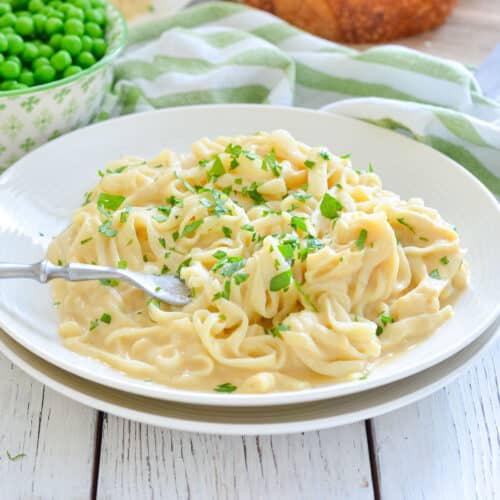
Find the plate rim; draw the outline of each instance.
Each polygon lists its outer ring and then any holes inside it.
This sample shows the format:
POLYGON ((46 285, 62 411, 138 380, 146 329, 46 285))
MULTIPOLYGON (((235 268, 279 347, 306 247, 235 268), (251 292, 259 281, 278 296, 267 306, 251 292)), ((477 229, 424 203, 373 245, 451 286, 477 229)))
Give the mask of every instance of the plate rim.
MULTIPOLYGON (((483 341, 485 342, 464 361, 443 376, 437 375, 434 380, 406 394, 375 405, 370 405, 366 408, 347 412, 341 415, 289 422, 246 424, 233 424, 213 422, 203 422, 155 414, 145 411, 138 411, 94 396, 90 396, 75 388, 42 372, 26 361, 5 343, 0 330, 0 353, 26 374, 63 396, 98 411, 102 411, 120 418, 128 419, 146 425, 150 425, 174 431, 233 436, 281 435, 322 430, 356 423, 364 420, 378 417, 412 404, 436 392, 453 381, 468 368, 500 339, 500 320, 478 338, 461 351, 442 362, 403 380, 394 382, 385 386, 384 390, 395 384, 408 383, 411 379, 422 378, 427 371, 442 369, 456 358, 467 355, 466 351, 473 350, 474 345, 483 341), (491 335, 486 341, 483 340, 486 335, 491 335)), ((6 335, 7 339, 28 356, 32 356, 53 370, 59 371, 64 375, 80 380, 85 384, 90 384, 98 388, 102 385, 65 371, 40 358, 6 335)), ((107 387, 103 387, 113 392, 124 392, 107 387)), ((134 394, 124 393, 127 398, 133 398, 134 394)), ((168 403, 182 406, 182 403, 164 401, 168 403)), ((381 391, 381 387, 372 390, 381 391)), ((334 401, 338 398, 330 398, 334 401)))
MULTIPOLYGON (((475 341, 493 324, 500 314, 500 304, 476 327, 474 336, 458 343, 434 356, 425 363, 415 364, 394 374, 390 374, 378 379, 367 379, 359 383, 348 382, 318 386, 302 391, 279 392, 268 394, 233 394, 229 399, 227 395, 200 391, 193 391, 152 384, 147 386, 134 378, 130 378, 123 381, 110 375, 102 373, 95 374, 56 357, 39 348, 27 339, 19 336, 11 326, 6 311, 0 310, 0 327, 17 342, 35 354, 62 369, 94 382, 134 394, 165 400, 203 405, 213 405, 239 407, 250 406, 273 406, 322 400, 354 394, 386 385, 406 378, 444 361, 475 341)), ((71 136, 85 133, 87 129, 110 128, 118 122, 132 121, 138 117, 168 114, 174 112, 187 112, 212 111, 222 108, 242 111, 249 110, 257 110, 269 112, 285 112, 295 114, 319 115, 363 128, 372 128, 383 134, 388 134, 393 140, 411 143, 414 147, 426 149, 430 153, 437 156, 440 160, 450 164, 468 178, 494 206, 500 219, 500 205, 490 191, 468 171, 453 160, 432 148, 389 130, 349 117, 329 111, 315 110, 307 108, 253 104, 211 104, 207 105, 180 106, 149 111, 118 117, 75 130, 52 141, 31 152, 19 160, 0 177, 0 187, 8 184, 9 180, 24 168, 23 164, 44 149, 53 147, 71 136)))

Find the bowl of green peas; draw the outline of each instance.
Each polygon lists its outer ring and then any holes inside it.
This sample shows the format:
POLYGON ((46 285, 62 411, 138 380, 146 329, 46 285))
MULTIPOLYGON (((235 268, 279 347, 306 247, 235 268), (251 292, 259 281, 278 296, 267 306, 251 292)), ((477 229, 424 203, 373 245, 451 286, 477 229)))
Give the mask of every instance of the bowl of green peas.
POLYGON ((126 44, 127 34, 126 22, 118 10, 104 0, 0 0, 0 173, 19 158, 42 144, 71 130, 86 125, 96 117, 105 94, 112 84, 112 64, 126 44))

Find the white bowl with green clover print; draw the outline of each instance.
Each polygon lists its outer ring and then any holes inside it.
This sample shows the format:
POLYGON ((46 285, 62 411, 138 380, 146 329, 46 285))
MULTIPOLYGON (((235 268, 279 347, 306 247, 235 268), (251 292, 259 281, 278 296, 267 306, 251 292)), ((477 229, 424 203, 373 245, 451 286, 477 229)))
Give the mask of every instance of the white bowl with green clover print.
POLYGON ((107 5, 108 22, 106 31, 107 51, 104 57, 91 67, 75 75, 53 82, 24 89, 0 92, 0 173, 21 157, 41 145, 67 132, 86 125, 94 119, 97 115, 105 93, 112 85, 112 63, 125 46, 127 38, 127 24, 120 12, 113 5, 107 5))

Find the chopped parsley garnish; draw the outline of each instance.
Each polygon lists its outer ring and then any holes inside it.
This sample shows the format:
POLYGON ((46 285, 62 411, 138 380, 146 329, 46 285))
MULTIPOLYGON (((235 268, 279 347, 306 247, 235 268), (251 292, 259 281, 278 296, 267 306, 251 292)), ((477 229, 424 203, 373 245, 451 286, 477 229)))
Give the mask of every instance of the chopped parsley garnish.
POLYGON ((226 173, 223 163, 219 155, 215 155, 214 157, 214 161, 212 167, 207 171, 208 181, 212 179, 217 180, 218 178, 226 173))
POLYGON ((377 325, 376 330, 376 335, 379 336, 383 333, 383 327, 379 325, 377 325))
POLYGON ((368 233, 366 229, 362 229, 360 232, 359 236, 355 243, 356 247, 360 250, 362 250, 364 249, 368 233))
POLYGON ((248 196, 254 200, 257 204, 264 204, 265 200, 263 196, 258 192, 258 189, 259 185, 255 182, 253 182, 250 187, 243 187, 242 192, 243 196, 248 196))
POLYGON ((434 279, 441 279, 440 273, 439 273, 438 269, 433 269, 429 274, 430 277, 434 279))
POLYGON ((109 174, 119 174, 125 171, 128 167, 127 165, 124 165, 112 170, 108 168, 106 171, 109 174))
POLYGON ((387 315, 381 314, 380 318, 383 325, 383 326, 387 326, 390 323, 394 322, 393 318, 391 316, 387 315))
POLYGON ((339 213, 338 212, 342 210, 343 206, 341 202, 334 197, 329 194, 330 193, 325 193, 321 202, 320 207, 321 214, 325 217, 331 219, 335 219, 339 217, 339 213))
POLYGON ((444 265, 445 265, 449 264, 449 260, 447 256, 442 256, 444 257, 440 258, 440 262, 444 265))
POLYGON ((158 240, 160 244, 163 248, 166 248, 166 242, 165 238, 161 237, 159 238, 158 239, 158 240))
POLYGON ((228 382, 219 385, 214 388, 215 393, 216 392, 225 393, 231 393, 237 390, 237 387, 232 384, 228 382))
POLYGON ((294 193, 292 195, 295 199, 299 201, 303 201, 311 198, 313 196, 310 194, 306 193, 302 191, 298 191, 294 193))
POLYGON ((323 159, 326 160, 330 160, 330 153, 326 150, 322 150, 319 152, 319 156, 323 159))
POLYGON ((179 233, 180 232, 177 231, 173 232, 172 236, 174 241, 177 241, 179 238, 179 233))
POLYGON ((63 266, 63 263, 61 259, 58 259, 57 261, 57 265, 59 266, 63 266))
POLYGON ((244 282, 249 278, 249 274, 247 273, 239 273, 234 275, 234 280, 236 285, 239 285, 244 282))
POLYGON ((234 182, 236 183, 234 184, 241 185, 243 181, 243 179, 241 178, 236 178, 234 182))
POLYGON ((16 461, 23 458, 27 456, 25 453, 19 453, 15 455, 12 455, 7 449, 6 453, 7 457, 10 461, 16 461))
POLYGON ((236 272, 240 271, 245 265, 246 261, 243 257, 233 256, 228 256, 227 253, 221 250, 217 250, 213 255, 218 261, 211 269, 214 273, 220 270, 221 275, 225 277, 229 277, 233 276, 236 272))
POLYGON ((116 287, 120 284, 119 280, 115 279, 100 279, 99 281, 101 285, 106 286, 112 287, 116 287))
POLYGON ((262 162, 262 169, 266 171, 269 170, 272 172, 275 177, 279 177, 282 169, 282 165, 277 161, 276 156, 274 151, 270 152, 272 153, 267 154, 264 158, 262 162))
POLYGON ((117 230, 111 228, 112 223, 111 220, 108 220, 98 227, 98 232, 108 237, 112 237, 116 236, 117 232, 117 230))
POLYGON ((374 168, 372 164, 373 163, 369 163, 369 167, 368 170, 370 173, 374 173, 374 168))
POLYGON ((214 301, 223 298, 227 300, 229 300, 230 296, 231 282, 232 281, 229 280, 225 281, 223 291, 216 293, 213 298, 214 301))
POLYGON ((285 259, 293 259, 294 255, 294 248, 291 244, 288 243, 284 244, 278 245, 278 249, 285 259))
POLYGON ((89 237, 80 241, 81 245, 84 245, 89 242, 93 239, 93 237, 89 237))
POLYGON ((194 232, 202 225, 204 221, 202 220, 197 220, 193 222, 185 226, 185 227, 180 237, 184 237, 194 232))
POLYGON ((192 259, 191 257, 182 262, 178 267, 177 271, 176 272, 177 276, 180 276, 181 270, 185 267, 186 267, 190 266, 192 259))
POLYGON ((84 195, 84 201, 82 205, 83 206, 84 206, 90 203, 91 199, 91 198, 93 194, 92 192, 86 192, 84 195))
POLYGON ((170 269, 167 265, 163 265, 161 272, 161 275, 168 274, 166 273, 170 272, 170 269))
POLYGON ((152 216, 153 219, 159 223, 163 223, 163 222, 167 221, 167 215, 166 217, 163 213, 159 213, 152 216))
POLYGON ((415 234, 415 230, 412 225, 411 225, 402 218, 397 218, 397 222, 406 227, 413 233, 415 234))
POLYGON ((299 229, 305 232, 307 232, 307 227, 305 222, 306 218, 304 217, 292 216, 291 221, 291 226, 296 229, 299 229))
POLYGON ((270 284, 269 286, 271 291, 278 291, 289 287, 292 279, 292 274, 291 270, 287 270, 275 276, 270 280, 270 284))
POLYGON ((119 269, 126 269, 128 266, 128 264, 126 260, 119 260, 117 265, 119 269))
POLYGON ((112 320, 112 319, 111 315, 107 313, 103 313, 100 319, 100 321, 101 321, 106 324, 110 324, 112 320))
POLYGON ((302 285, 296 281, 294 283, 295 287, 306 303, 313 311, 318 312, 317 308, 312 301, 309 295, 304 290, 302 285))
POLYGON ((353 154, 348 153, 350 154, 345 154, 340 156, 340 159, 350 159, 352 155, 353 154))
POLYGON ((127 222, 130 212, 131 208, 128 204, 120 214, 120 223, 122 223, 123 224, 127 222))
POLYGON ((96 319, 92 321, 91 322, 89 327, 89 331, 91 331, 95 329, 99 325, 99 321, 100 320, 96 319))
POLYGON ((205 167, 209 164, 209 160, 205 159, 203 159, 198 162, 198 163, 200 167, 205 167))
POLYGON ((125 196, 119 195, 115 195, 107 193, 100 193, 97 202, 97 206, 109 210, 114 211, 118 209, 122 204, 125 199, 125 196))
POLYGON ((304 163, 304 164, 307 168, 311 169, 317 164, 313 161, 309 160, 305 160, 304 163))
POLYGON ((251 225, 249 224, 245 224, 241 226, 241 228, 242 230, 251 232, 255 232, 255 228, 251 225))
POLYGON ((276 327, 270 329, 264 328, 264 334, 269 335, 271 335, 276 338, 282 338, 282 334, 281 332, 290 330, 290 327, 281 323, 276 327))
POLYGON ((426 237, 421 236, 420 235, 419 240, 427 242, 430 240, 426 237))
POLYGON ((336 186, 340 191, 341 189, 342 191, 343 187, 341 184, 337 183, 336 186))
POLYGON ((231 238, 232 234, 232 229, 226 226, 223 226, 222 229, 224 236, 228 238, 231 238))

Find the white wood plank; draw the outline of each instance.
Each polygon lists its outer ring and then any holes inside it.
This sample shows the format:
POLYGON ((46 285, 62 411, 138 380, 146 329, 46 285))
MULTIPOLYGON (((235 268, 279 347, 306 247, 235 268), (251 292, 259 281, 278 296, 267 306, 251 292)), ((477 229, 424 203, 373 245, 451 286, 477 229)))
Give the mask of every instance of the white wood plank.
POLYGON ((104 422, 98 493, 98 499, 147 499, 152 498, 216 500, 303 499, 320 500, 324 499, 361 500, 373 498, 368 451, 364 423, 326 431, 284 436, 260 437, 225 437, 176 432, 138 424, 108 415, 104 422))
POLYGON ((500 493, 500 341, 469 370, 446 388, 418 403, 373 420, 372 424, 380 482, 381 495, 384 500, 419 499, 439 498, 443 499, 486 500, 499 500, 500 493))
POLYGON ((22 372, 0 355, 0 499, 26 499, 30 498, 57 499, 88 499, 91 491, 96 415, 94 411, 61 396, 40 384, 22 372), (26 457, 11 461, 7 456, 7 450, 12 456, 24 452, 26 457))

